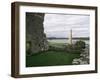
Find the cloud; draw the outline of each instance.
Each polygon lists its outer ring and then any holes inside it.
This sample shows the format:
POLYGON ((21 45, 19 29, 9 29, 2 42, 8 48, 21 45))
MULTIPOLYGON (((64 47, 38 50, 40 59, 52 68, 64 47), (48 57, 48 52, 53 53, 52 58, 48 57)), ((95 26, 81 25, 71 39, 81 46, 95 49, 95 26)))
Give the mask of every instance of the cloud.
POLYGON ((89 35, 89 31, 90 33, 89 28, 90 24, 89 26, 90 20, 89 15, 69 15, 55 14, 45 14, 44 25, 44 32, 46 33, 47 37, 68 37, 69 33, 69 30, 72 29, 73 33, 73 37, 88 37, 89 35))

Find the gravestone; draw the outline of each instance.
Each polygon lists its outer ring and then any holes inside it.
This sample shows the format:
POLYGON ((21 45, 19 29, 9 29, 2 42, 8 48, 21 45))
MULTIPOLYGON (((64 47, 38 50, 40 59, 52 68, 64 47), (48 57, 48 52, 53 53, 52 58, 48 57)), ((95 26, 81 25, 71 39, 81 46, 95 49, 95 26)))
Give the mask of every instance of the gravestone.
POLYGON ((29 53, 33 53, 31 54, 37 53, 41 51, 45 51, 48 50, 49 46, 48 47, 48 42, 46 36, 46 34, 44 32, 43 21, 44 23, 44 15, 46 14, 40 13, 26 13, 26 44, 29 44, 27 45, 26 46, 26 50, 32 51, 29 53))

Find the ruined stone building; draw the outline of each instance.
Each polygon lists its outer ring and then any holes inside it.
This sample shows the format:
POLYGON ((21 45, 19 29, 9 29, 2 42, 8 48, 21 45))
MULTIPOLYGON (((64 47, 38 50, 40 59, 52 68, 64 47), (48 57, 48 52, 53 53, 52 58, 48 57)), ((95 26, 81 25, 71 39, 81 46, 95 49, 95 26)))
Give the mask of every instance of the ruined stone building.
POLYGON ((28 13, 30 12, 26 13, 26 49, 31 51, 32 54, 33 52, 33 54, 41 51, 45 51, 48 50, 48 46, 49 48, 47 40, 46 35, 44 32, 43 22, 44 20, 44 15, 46 14, 40 13, 28 13))

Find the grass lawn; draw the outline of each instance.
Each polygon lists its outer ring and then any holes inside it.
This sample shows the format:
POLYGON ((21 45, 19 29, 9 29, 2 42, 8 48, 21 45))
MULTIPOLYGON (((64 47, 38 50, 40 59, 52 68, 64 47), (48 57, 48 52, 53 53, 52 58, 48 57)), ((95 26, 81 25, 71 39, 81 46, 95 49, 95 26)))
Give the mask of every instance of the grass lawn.
POLYGON ((64 52, 66 51, 47 51, 45 52, 41 52, 41 53, 29 56, 26 57, 26 67, 30 67, 43 66, 50 66, 63 65, 72 65, 72 60, 75 58, 79 58, 80 56, 80 54, 74 53, 76 54, 68 53, 64 52))

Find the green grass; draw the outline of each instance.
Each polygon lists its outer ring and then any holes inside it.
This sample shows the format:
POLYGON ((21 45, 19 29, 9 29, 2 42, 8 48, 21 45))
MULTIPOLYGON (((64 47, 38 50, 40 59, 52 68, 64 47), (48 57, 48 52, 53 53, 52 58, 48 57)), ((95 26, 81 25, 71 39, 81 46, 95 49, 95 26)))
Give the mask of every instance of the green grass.
POLYGON ((80 56, 80 54, 74 53, 76 54, 68 53, 64 52, 66 51, 47 51, 45 52, 41 52, 34 55, 28 56, 26 58, 26 67, 30 67, 43 66, 50 66, 63 65, 72 65, 72 60, 75 58, 79 58, 80 56))
POLYGON ((49 66, 64 65, 72 65, 72 62, 74 58, 79 58, 80 56, 79 52, 78 51, 74 51, 72 50, 68 52, 65 51, 67 50, 64 51, 63 49, 65 48, 66 50, 66 46, 68 46, 66 42, 66 44, 64 43, 49 42, 49 46, 51 46, 51 47, 48 51, 42 52, 37 53, 29 56, 26 56, 26 67, 30 67, 43 66, 49 66))

